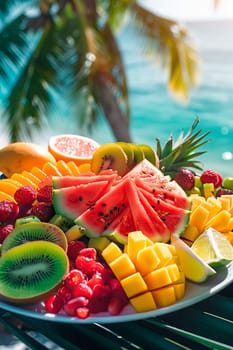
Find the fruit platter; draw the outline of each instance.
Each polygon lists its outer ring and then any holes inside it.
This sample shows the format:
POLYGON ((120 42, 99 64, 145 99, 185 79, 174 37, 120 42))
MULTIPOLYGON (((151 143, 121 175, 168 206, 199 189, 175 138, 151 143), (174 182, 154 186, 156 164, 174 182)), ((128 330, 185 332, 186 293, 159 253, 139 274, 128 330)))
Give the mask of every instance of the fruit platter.
POLYGON ((157 316, 179 310, 205 299, 218 292, 233 281, 233 178, 223 176, 213 169, 203 169, 198 158, 203 152, 199 150, 208 140, 208 133, 196 128, 200 120, 196 119, 185 136, 181 131, 176 143, 171 136, 162 148, 159 138, 155 149, 146 144, 138 144, 117 141, 100 145, 95 140, 78 135, 55 135, 49 139, 47 148, 28 142, 14 142, 0 149, 0 308, 19 314, 39 319, 67 323, 110 323, 130 321, 157 316))

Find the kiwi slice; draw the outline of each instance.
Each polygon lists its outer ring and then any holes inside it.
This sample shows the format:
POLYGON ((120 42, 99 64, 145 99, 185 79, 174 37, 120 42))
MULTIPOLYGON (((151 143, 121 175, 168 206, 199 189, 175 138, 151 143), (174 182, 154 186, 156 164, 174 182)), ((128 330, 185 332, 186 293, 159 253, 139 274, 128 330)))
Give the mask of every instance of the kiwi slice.
POLYGON ((67 218, 61 215, 57 214, 55 214, 49 221, 49 223, 53 224, 57 226, 62 229, 63 232, 65 232, 72 227, 74 223, 73 220, 67 218))
POLYGON ((32 222, 40 222, 40 220, 37 216, 31 215, 29 215, 29 216, 17 218, 15 222, 15 227, 17 227, 23 224, 29 223, 32 222))
POLYGON ((144 153, 141 147, 140 147, 136 144, 132 143, 130 144, 133 150, 134 154, 134 166, 141 162, 145 157, 144 153))
POLYGON ((154 165, 156 164, 156 160, 155 153, 151 146, 150 146, 146 144, 139 144, 138 146, 141 148, 144 154, 145 158, 149 161, 154 165))
POLYGON ((34 241, 17 246, 7 251, 0 259, 0 295, 5 299, 14 303, 28 304, 40 300, 47 295, 58 288, 68 270, 69 266, 68 258, 64 250, 55 243, 43 241, 34 241))
POLYGON ((43 241, 48 241, 54 243, 58 245, 66 251, 67 249, 67 240, 64 232, 58 227, 56 225, 44 222, 31 222, 29 223, 23 224, 14 229, 5 239, 2 244, 2 255, 6 253, 10 249, 16 246, 18 246, 27 242, 42 240, 43 241))
POLYGON ((128 170, 132 169, 132 168, 134 165, 134 154, 133 149, 129 143, 121 141, 120 141, 116 142, 116 143, 121 146, 126 154, 127 158, 127 160, 128 170))
POLYGON ((102 145, 94 152, 91 163, 91 171, 92 171, 97 174, 102 170, 110 169, 117 170, 119 175, 122 176, 128 171, 127 161, 128 162, 127 156, 122 147, 116 143, 108 143, 102 145))

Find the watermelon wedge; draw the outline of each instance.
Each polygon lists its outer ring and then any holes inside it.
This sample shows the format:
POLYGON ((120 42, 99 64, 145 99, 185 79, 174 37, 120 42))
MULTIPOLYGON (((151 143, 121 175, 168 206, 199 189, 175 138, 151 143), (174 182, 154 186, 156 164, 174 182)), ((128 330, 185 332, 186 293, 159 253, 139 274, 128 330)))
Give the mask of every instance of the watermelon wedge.
POLYGON ((91 183, 77 185, 77 186, 66 187, 58 189, 53 189, 53 206, 56 214, 59 214, 68 218, 69 219, 73 220, 81 214, 87 209, 93 206, 98 199, 101 198, 104 193, 109 190, 109 185, 110 187, 109 181, 105 180, 103 181, 99 181, 91 183))
POLYGON ((82 184, 86 184, 93 183, 101 181, 109 181, 109 185, 110 187, 117 178, 117 173, 113 173, 108 175, 107 174, 101 175, 85 175, 73 176, 53 176, 52 179, 52 184, 54 189, 58 189, 66 187, 77 186, 81 185, 82 184))

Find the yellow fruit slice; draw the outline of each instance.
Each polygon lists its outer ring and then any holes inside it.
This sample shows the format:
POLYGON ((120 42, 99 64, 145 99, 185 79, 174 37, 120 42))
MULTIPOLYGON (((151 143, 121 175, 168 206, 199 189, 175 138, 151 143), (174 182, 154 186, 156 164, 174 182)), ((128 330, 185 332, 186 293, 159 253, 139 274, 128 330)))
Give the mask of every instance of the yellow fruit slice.
POLYGON ((209 228, 198 237, 191 247, 192 251, 200 257, 204 261, 208 264, 212 266, 226 265, 233 260, 233 248, 231 244, 227 238, 221 233, 212 228, 209 228))
POLYGON ((35 183, 37 186, 40 184, 41 180, 33 174, 31 172, 27 171, 23 171, 22 174, 24 176, 35 183))
POLYGON ((77 176, 80 175, 80 171, 79 168, 74 161, 71 161, 67 162, 67 165, 71 171, 73 176, 77 176))
POLYGON ((24 186, 25 185, 30 186, 36 188, 37 188, 37 187, 36 183, 31 180, 23 175, 19 173, 14 173, 11 177, 11 179, 15 180, 19 182, 24 186))
POLYGON ((62 176, 61 172, 58 169, 56 165, 50 162, 46 162, 48 163, 45 163, 42 169, 47 175, 56 176, 62 176))
POLYGON ((65 161, 61 160, 60 160, 56 162, 56 166, 61 173, 62 175, 67 176, 65 175, 72 176, 72 173, 70 169, 67 165, 65 161))
POLYGON ((199 283, 203 282, 216 273, 216 271, 203 260, 188 246, 184 243, 181 239, 174 235, 172 235, 171 238, 171 244, 175 246, 176 248, 177 254, 180 260, 182 268, 186 278, 193 282, 199 283))
POLYGON ((15 202, 15 201, 14 197, 13 197, 7 193, 0 191, 0 201, 3 200, 8 200, 14 202, 15 202))
POLYGON ((0 181, 0 191, 8 194, 13 197, 15 192, 18 188, 18 186, 12 182, 8 180, 4 180, 6 179, 0 181))
POLYGON ((46 173, 39 168, 38 167, 34 167, 31 169, 31 173, 33 174, 42 181, 42 180, 48 176, 46 173))

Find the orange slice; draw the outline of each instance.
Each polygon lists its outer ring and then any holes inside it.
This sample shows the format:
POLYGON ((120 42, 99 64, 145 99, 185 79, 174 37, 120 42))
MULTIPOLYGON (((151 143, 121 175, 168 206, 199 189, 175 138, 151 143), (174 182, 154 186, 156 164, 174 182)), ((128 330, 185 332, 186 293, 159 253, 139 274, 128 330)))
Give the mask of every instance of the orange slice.
POLYGON ((32 181, 38 186, 41 181, 40 179, 30 172, 28 171, 23 171, 22 174, 24 176, 27 178, 32 181))
POLYGON ((8 200, 14 202, 15 202, 15 201, 14 197, 7 193, 0 191, 0 201, 3 200, 8 200))
POLYGON ((46 162, 48 163, 45 163, 42 169, 47 175, 56 176, 62 176, 61 172, 58 169, 56 165, 50 162, 46 162))
POLYGON ((10 195, 10 196, 14 196, 15 191, 17 190, 19 186, 18 186, 12 182, 8 180, 3 179, 3 180, 0 181, 0 191, 10 195))
POLYGON ((15 180, 21 183, 21 186, 27 185, 32 187, 37 188, 37 187, 36 183, 31 180, 23 175, 18 173, 14 173, 11 177, 11 179, 15 180))
POLYGON ((58 135, 50 137, 48 145, 48 149, 50 153, 54 156, 56 160, 73 161, 78 165, 89 162, 91 162, 92 156, 95 151, 100 145, 94 140, 90 138, 78 135, 65 134, 63 135, 58 135))
POLYGON ((42 180, 47 177, 47 175, 44 171, 39 168, 35 166, 35 168, 34 166, 31 170, 31 173, 35 175, 35 176, 41 180, 42 180))
POLYGON ((80 175, 80 171, 78 166, 77 165, 74 161, 69 161, 68 163, 67 161, 67 166, 69 167, 71 171, 73 176, 77 176, 80 175))
POLYGON ((61 174, 65 176, 65 175, 72 176, 72 173, 66 162, 62 160, 60 160, 56 162, 56 165, 58 169, 61 173, 61 174))

